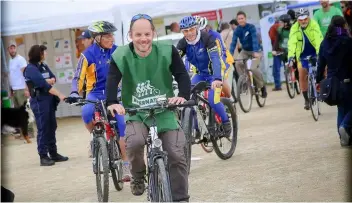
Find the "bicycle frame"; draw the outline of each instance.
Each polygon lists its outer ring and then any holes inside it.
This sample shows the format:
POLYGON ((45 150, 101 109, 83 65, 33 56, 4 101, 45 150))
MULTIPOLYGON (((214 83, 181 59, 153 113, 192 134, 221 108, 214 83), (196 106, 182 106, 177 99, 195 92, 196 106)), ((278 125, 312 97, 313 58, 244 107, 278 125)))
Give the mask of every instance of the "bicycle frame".
MULTIPOLYGON (((312 83, 313 87, 312 89, 315 91, 313 93, 315 98, 319 98, 318 95, 318 93, 315 86, 316 81, 317 67, 315 64, 313 67, 312 62, 312 60, 316 59, 312 57, 308 57, 305 59, 302 60, 307 60, 308 62, 308 76, 307 74, 308 82, 308 86, 309 84, 309 79, 313 80, 314 84, 313 85, 312 83)), ((310 96, 309 94, 308 96, 310 96)))
POLYGON ((248 63, 252 64, 252 58, 247 58, 249 59, 237 59, 234 61, 243 61, 243 62, 245 65, 244 73, 245 77, 249 77, 250 84, 251 88, 251 92, 253 95, 254 89, 254 81, 253 74, 251 70, 251 66, 248 66, 248 63))
POLYGON ((204 91, 205 97, 198 93, 192 94, 191 99, 192 100, 196 101, 196 104, 199 104, 199 102, 203 102, 202 107, 205 107, 206 104, 209 108, 208 126, 207 124, 206 126, 205 120, 201 117, 202 113, 199 108, 199 105, 194 108, 196 109, 192 108, 192 112, 196 114, 195 120, 198 124, 198 130, 203 130, 206 132, 201 132, 201 136, 202 134, 209 141, 210 137, 205 135, 215 136, 216 134, 215 132, 216 122, 220 121, 221 122, 220 118, 210 106, 208 99, 208 89, 204 91))
MULTIPOLYGON (((95 103, 94 119, 93 124, 94 122, 94 126, 93 130, 94 134, 100 136, 104 136, 105 140, 109 143, 110 143, 111 138, 115 136, 117 133, 115 127, 111 126, 117 122, 115 121, 110 121, 109 123, 107 113, 104 107, 104 101, 100 99, 99 103, 95 103)), ((119 139, 119 136, 117 136, 117 139, 119 139)))

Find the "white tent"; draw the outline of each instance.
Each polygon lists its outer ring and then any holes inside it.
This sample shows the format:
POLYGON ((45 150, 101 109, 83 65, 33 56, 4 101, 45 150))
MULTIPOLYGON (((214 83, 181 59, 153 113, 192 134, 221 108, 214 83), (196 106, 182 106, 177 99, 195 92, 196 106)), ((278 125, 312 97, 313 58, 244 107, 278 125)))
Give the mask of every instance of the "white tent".
POLYGON ((117 17, 121 19, 123 26, 123 33, 124 43, 128 43, 127 34, 129 29, 130 23, 131 18, 135 15, 141 13, 147 14, 154 18, 155 17, 160 17, 169 15, 173 15, 185 13, 189 13, 205 11, 216 10, 227 8, 245 6, 262 3, 270 3, 273 1, 267 0, 248 1, 238 0, 216 0, 202 1, 198 0, 184 1, 177 1, 176 0, 172 1, 152 2, 149 3, 129 5, 121 5, 120 8, 121 13, 117 17))
POLYGON ((110 10, 117 3, 110 2, 106 2, 107 6, 102 6, 97 3, 93 2, 84 3, 80 2, 67 2, 63 1, 55 2, 18 2, 14 1, 10 2, 7 1, 2 3, 3 9, 2 36, 8 36, 12 35, 32 33, 55 30, 86 26, 94 20, 113 20, 113 16, 110 10))
POLYGON ((223 0, 221 1, 200 1, 195 0, 191 1, 179 0, 168 1, 156 0, 139 0, 117 1, 90 1, 77 0, 73 1, 63 1, 25 2, 7 1, 2 3, 3 10, 2 29, 1 36, 7 36, 48 31, 87 26, 92 22, 96 20, 107 20, 113 22, 119 30, 116 34, 117 44, 128 43, 127 34, 129 27, 131 18, 136 14, 140 13, 144 13, 148 14, 152 17, 159 17, 178 14, 203 11, 216 10, 224 8, 236 7, 271 2, 270 0, 246 1, 223 0))

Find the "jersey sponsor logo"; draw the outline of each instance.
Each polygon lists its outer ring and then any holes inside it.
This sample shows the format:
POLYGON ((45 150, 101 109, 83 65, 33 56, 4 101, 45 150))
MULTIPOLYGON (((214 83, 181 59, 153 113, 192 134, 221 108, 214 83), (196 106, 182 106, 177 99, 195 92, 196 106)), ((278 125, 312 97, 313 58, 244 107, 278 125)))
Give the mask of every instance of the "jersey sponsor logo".
POLYGON ((150 80, 146 80, 145 82, 138 83, 134 94, 132 96, 132 103, 141 107, 145 107, 158 104, 157 103, 157 99, 160 98, 165 98, 166 96, 166 94, 160 95, 160 90, 156 88, 150 84, 150 80))

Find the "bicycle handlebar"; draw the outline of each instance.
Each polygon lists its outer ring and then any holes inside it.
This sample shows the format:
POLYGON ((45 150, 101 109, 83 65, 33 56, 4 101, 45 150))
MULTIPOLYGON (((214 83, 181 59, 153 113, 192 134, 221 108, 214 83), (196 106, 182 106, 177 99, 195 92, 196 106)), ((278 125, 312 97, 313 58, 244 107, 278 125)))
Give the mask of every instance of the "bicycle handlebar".
MULTIPOLYGON (((102 101, 105 102, 105 100, 92 100, 86 99, 79 97, 66 97, 64 101, 69 104, 71 105, 80 106, 84 105, 88 103, 96 104, 100 104, 102 101)), ((120 101, 120 98, 118 98, 118 101, 120 101)))
POLYGON ((159 109, 174 109, 178 107, 188 107, 196 105, 196 102, 193 100, 189 100, 185 102, 186 103, 176 105, 174 104, 161 104, 163 105, 158 104, 153 106, 146 107, 130 108, 125 108, 125 110, 127 113, 134 114, 140 111, 153 111, 159 109))

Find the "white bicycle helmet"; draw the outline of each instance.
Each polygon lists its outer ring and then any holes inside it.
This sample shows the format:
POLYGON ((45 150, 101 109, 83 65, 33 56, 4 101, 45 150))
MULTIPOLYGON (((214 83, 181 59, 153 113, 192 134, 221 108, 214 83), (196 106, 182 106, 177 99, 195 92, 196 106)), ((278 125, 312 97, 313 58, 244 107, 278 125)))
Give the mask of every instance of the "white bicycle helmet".
POLYGON ((206 25, 207 27, 208 21, 206 17, 204 17, 196 16, 196 19, 200 29, 201 30, 205 29, 206 25))
POLYGON ((296 18, 299 19, 305 19, 305 18, 309 17, 309 13, 308 9, 304 8, 300 8, 296 13, 296 18))

